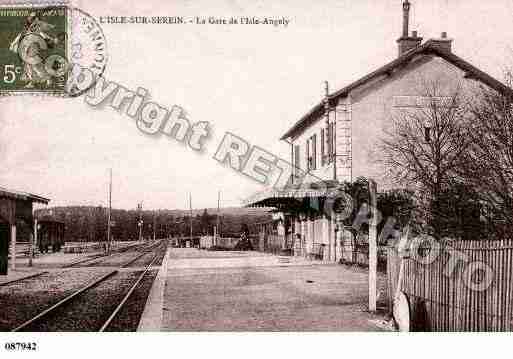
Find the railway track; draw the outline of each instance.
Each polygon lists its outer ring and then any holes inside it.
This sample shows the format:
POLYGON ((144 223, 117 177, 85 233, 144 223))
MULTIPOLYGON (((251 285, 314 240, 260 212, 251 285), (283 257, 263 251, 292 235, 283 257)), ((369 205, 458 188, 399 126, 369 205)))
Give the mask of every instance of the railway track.
POLYGON ((116 308, 109 317, 99 330, 99 332, 104 332, 111 324, 115 318, 118 313, 120 312, 124 305, 130 297, 137 287, 143 278, 152 266, 157 259, 160 254, 156 254, 150 263, 140 275, 134 284, 123 298, 116 308))
POLYGON ((121 267, 125 268, 130 266, 136 262, 140 260, 149 254, 157 247, 157 251, 160 247, 164 247, 161 249, 164 250, 167 246, 167 241, 161 241, 159 242, 154 244, 147 247, 142 253, 138 255, 134 258, 130 260, 121 267))
POLYGON ((49 322, 54 322, 49 326, 55 328, 57 322, 57 328, 52 330, 58 331, 58 324, 63 323, 69 327, 70 323, 88 323, 73 329, 78 329, 82 331, 106 331, 115 323, 120 313, 140 286, 142 281, 149 273, 156 262, 162 257, 165 248, 162 242, 149 246, 146 251, 115 269, 93 280, 83 287, 77 290, 39 313, 11 330, 12 332, 25 331, 44 331, 49 322), (122 273, 118 270, 129 265, 144 256, 151 256, 149 261, 142 271, 136 272, 128 272, 122 273), (121 288, 119 293, 110 294, 107 289, 105 298, 98 294, 92 293, 100 286, 107 285, 110 280, 114 290, 121 288), (83 318, 89 313, 98 314, 100 310, 102 319, 89 320, 83 318), (116 305, 113 301, 113 297, 121 298, 116 305), (103 305, 101 300, 107 298, 107 304, 103 305), (125 274, 125 278, 118 278, 116 283, 116 278, 125 274), (128 273, 135 278, 126 277, 128 273), (84 329, 84 325, 89 326, 84 329), (92 308, 83 308, 88 306, 92 308))
POLYGON ((87 262, 91 266, 92 262, 97 265, 103 261, 107 261, 113 258, 118 257, 124 255, 128 252, 141 249, 144 251, 151 249, 161 244, 163 240, 149 245, 145 244, 136 245, 127 247, 120 249, 114 253, 107 255, 103 254, 87 258, 62 266, 62 268, 71 268, 79 266, 87 266, 87 262))

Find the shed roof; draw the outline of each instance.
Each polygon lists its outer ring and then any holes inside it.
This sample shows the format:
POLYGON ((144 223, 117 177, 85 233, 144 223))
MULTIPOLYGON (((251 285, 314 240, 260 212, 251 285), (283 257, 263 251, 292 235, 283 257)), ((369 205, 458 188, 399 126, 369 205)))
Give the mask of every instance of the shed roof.
MULTIPOLYGON (((415 57, 419 55, 434 55, 439 56, 460 69, 466 73, 466 77, 476 79, 491 88, 501 93, 513 97, 513 90, 501 82, 467 62, 450 51, 444 50, 438 46, 436 40, 428 40, 423 44, 406 52, 399 57, 385 65, 341 89, 328 96, 328 100, 331 104, 335 104, 338 99, 346 97, 353 90, 382 75, 389 74, 398 67, 406 64, 415 57)), ((316 120, 320 116, 324 115, 324 101, 319 103, 315 106, 290 128, 280 139, 284 140, 293 136, 316 120)))
POLYGON ((0 198, 5 198, 21 200, 35 202, 39 203, 48 204, 50 200, 44 197, 30 193, 14 190, 8 189, 4 187, 0 187, 0 198))

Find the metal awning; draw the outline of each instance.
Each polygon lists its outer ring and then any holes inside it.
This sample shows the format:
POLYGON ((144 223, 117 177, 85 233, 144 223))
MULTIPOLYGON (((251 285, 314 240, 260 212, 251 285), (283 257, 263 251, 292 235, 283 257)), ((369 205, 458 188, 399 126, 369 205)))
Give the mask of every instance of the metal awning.
POLYGON ((260 191, 247 198, 243 203, 244 207, 274 207, 279 209, 288 208, 296 208, 303 205, 304 201, 314 198, 324 198, 330 195, 331 190, 339 186, 338 182, 329 181, 325 182, 315 182, 295 187, 287 187, 280 189, 273 188, 260 191))

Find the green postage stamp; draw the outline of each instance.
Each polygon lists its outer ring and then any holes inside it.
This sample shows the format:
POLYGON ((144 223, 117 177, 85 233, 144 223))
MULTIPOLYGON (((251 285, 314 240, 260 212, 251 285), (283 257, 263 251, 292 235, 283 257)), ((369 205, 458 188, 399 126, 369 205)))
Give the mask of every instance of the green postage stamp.
POLYGON ((22 6, 0 7, 0 94, 33 93, 64 94, 65 90, 67 72, 63 68, 67 57, 68 23, 69 12, 67 6, 22 6))

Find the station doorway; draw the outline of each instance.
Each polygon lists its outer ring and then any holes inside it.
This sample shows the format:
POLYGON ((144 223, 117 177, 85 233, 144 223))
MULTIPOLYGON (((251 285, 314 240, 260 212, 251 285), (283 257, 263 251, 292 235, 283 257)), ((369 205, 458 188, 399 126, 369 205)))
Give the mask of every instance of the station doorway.
POLYGON ((10 234, 10 228, 9 224, 0 220, 0 275, 7 275, 8 267, 8 256, 9 252, 10 234))

